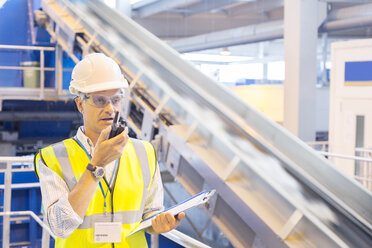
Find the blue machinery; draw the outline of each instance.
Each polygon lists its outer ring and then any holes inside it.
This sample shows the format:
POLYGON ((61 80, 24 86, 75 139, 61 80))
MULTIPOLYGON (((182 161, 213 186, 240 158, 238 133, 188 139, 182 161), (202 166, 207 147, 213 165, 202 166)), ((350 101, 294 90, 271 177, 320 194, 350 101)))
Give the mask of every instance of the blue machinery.
POLYGON ((73 50, 77 45, 84 54, 95 51, 102 52, 115 59, 121 66, 130 84, 127 101, 123 107, 124 117, 128 118, 128 124, 138 137, 153 142, 157 149, 159 162, 192 194, 213 188, 217 189, 217 195, 205 210, 208 215, 236 247, 372 247, 372 194, 357 183, 339 172, 325 159, 277 124, 269 120, 241 100, 236 98, 229 90, 216 83, 193 67, 190 63, 183 61, 178 54, 130 19, 122 16, 97 0, 84 1, 44 0, 41 5, 48 17, 46 28, 57 44, 56 49, 62 49, 77 61, 73 50))

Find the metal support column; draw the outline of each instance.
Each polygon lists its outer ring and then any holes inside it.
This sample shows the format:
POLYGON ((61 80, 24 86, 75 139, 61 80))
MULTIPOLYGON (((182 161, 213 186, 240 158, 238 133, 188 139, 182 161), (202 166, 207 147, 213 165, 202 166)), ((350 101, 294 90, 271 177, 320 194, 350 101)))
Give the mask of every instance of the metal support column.
POLYGON ((159 248, 159 235, 157 234, 152 234, 151 237, 151 248, 159 248))
MULTIPOLYGON (((266 56, 265 51, 267 43, 268 42, 261 42, 257 45, 259 45, 258 52, 258 58, 264 60, 265 56, 266 56)), ((263 63, 263 67, 262 82, 260 83, 264 84, 267 84, 268 78, 268 63, 266 62, 263 63)))
POLYGON ((328 49, 328 33, 323 33, 322 36, 322 55, 321 72, 322 86, 329 86, 329 84, 327 76, 327 70, 326 65, 327 61, 328 49))
POLYGON ((44 50, 40 50, 40 98, 41 100, 44 99, 44 94, 45 78, 44 70, 45 66, 45 57, 44 50))
POLYGON ((313 1, 285 0, 284 17, 284 38, 285 60, 284 102, 284 127, 300 138, 305 141, 313 141, 315 138, 316 117, 315 112, 317 68, 317 59, 316 54, 318 34, 319 17, 325 17, 326 4, 313 1))
MULTIPOLYGON (((4 212, 6 213, 11 211, 11 192, 12 172, 12 163, 7 161, 6 166, 5 176, 4 201, 4 212)), ((10 237, 10 216, 8 215, 4 215, 3 218, 3 243, 2 247, 9 247, 10 237)))
POLYGON ((42 234, 42 238, 41 247, 44 248, 49 248, 50 246, 50 236, 47 230, 48 229, 43 228, 42 234))
POLYGON ((61 46, 57 44, 56 46, 55 57, 55 87, 57 90, 58 95, 61 95, 62 93, 63 88, 62 84, 63 80, 63 57, 62 59, 63 53, 62 55, 63 50, 61 46))
MULTIPOLYGON (((37 222, 31 217, 30 216, 29 229, 29 234, 30 246, 32 247, 36 247, 37 245, 37 222)), ((36 203, 37 199, 36 189, 32 189, 29 191, 30 207, 31 211, 32 211, 35 213, 37 213, 38 204, 37 201, 36 203)))

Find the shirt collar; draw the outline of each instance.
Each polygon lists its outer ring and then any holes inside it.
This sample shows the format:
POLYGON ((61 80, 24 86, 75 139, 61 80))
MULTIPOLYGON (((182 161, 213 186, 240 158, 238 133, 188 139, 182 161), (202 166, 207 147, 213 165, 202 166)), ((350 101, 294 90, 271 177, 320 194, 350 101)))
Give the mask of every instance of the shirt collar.
POLYGON ((84 147, 88 152, 91 156, 92 155, 94 148, 93 142, 90 139, 90 138, 85 135, 84 130, 84 126, 80 126, 76 134, 75 138, 79 140, 84 147))

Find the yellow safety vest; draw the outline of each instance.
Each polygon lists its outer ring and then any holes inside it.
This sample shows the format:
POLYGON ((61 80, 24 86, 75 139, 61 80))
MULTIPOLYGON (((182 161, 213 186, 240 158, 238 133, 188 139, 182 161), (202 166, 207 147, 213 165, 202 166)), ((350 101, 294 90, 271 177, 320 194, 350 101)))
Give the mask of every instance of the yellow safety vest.
MULTIPOLYGON (((113 183, 114 187, 112 195, 108 190, 106 201, 107 207, 107 214, 105 214, 104 205, 104 197, 99 186, 97 187, 94 194, 87 211, 82 224, 66 239, 56 238, 55 247, 133 247, 137 248, 148 247, 143 230, 142 231, 128 237, 127 236, 139 223, 142 219, 143 212, 147 193, 155 171, 156 161, 154 149, 151 143, 130 138, 118 163, 116 182, 113 183), (94 226, 96 222, 122 222, 122 227, 121 232, 122 242, 113 244, 109 243, 102 244, 100 243, 94 243, 94 226)), ((66 183, 70 191, 71 191, 86 169, 86 165, 90 162, 88 157, 82 147, 73 139, 67 139, 63 141, 42 149, 35 157, 35 171, 38 176, 38 164, 40 160, 61 177, 66 183)), ((102 177, 101 182, 104 192, 108 189, 107 185, 102 177)))

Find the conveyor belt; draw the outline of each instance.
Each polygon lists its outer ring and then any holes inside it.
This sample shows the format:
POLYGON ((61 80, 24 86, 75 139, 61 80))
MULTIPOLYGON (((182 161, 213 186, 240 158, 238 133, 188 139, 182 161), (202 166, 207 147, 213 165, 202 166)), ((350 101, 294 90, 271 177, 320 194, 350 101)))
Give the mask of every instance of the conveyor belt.
POLYGON ((59 42, 70 55, 77 46, 84 52, 101 51, 117 60, 130 82, 129 98, 123 110, 130 126, 139 138, 155 142, 158 146, 158 158, 191 194, 214 187, 218 194, 206 210, 213 220, 236 247, 372 247, 372 194, 354 181, 341 173, 330 163, 297 138, 237 97, 228 89, 203 74, 164 43, 127 17, 122 16, 99 1, 56 1, 46 0, 41 3, 45 11, 60 29, 49 28, 50 34, 66 38, 59 42))

